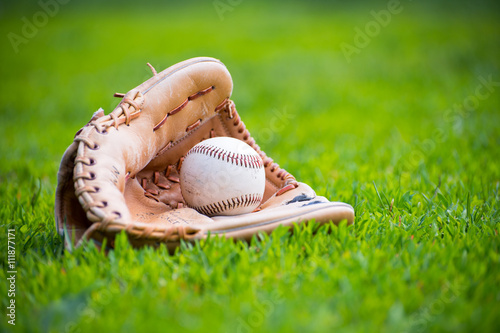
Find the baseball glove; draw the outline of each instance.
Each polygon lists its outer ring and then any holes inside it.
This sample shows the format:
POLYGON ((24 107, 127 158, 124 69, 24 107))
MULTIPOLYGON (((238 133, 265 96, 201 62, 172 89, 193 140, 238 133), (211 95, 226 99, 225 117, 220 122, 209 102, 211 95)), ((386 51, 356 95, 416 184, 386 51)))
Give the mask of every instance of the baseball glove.
POLYGON ((87 125, 77 132, 74 141, 64 153, 59 169, 55 203, 55 218, 58 231, 64 238, 67 247, 81 244, 83 240, 93 240, 99 247, 106 237, 108 246, 113 246, 115 236, 124 230, 133 246, 158 245, 164 242, 171 251, 183 240, 190 241, 206 238, 210 233, 247 240, 259 232, 270 232, 280 225, 290 226, 312 220, 322 223, 330 222, 339 223, 342 219, 353 224, 354 210, 350 205, 338 202, 329 202, 326 198, 317 196, 309 186, 296 180, 292 175, 280 167, 260 149, 240 118, 231 99, 232 80, 226 67, 216 59, 203 57, 187 60, 158 73, 151 67, 154 76, 126 94, 114 94, 122 99, 116 108, 106 116, 101 108, 93 116, 87 125), (183 157, 196 144, 205 139, 218 136, 234 137, 247 143, 261 156, 265 167, 266 181, 264 197, 259 207, 251 213, 232 216, 206 216, 186 206, 180 189, 179 178, 183 157))

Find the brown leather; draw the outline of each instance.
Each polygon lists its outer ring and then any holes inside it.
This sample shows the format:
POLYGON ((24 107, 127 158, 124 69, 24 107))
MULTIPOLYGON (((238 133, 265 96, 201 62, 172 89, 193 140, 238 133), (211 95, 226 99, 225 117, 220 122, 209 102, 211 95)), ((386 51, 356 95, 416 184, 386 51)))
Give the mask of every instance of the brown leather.
POLYGON ((316 196, 313 190, 305 184, 297 182, 293 176, 281 168, 262 152, 242 122, 231 99, 232 82, 229 72, 221 62, 212 58, 193 58, 173 66, 160 73, 153 72, 153 77, 125 95, 114 111, 105 116, 102 109, 95 113, 90 122, 76 134, 74 141, 66 151, 61 162, 56 193, 55 215, 58 232, 65 237, 66 246, 89 238, 100 243, 105 237, 112 241, 118 232, 125 230, 132 244, 138 246, 165 243, 172 249, 182 240, 202 239, 210 233, 247 240, 259 231, 270 232, 278 226, 315 220, 322 223, 330 221, 337 223, 344 219, 353 224, 355 212, 349 204, 330 202, 325 198, 316 196), (179 175, 183 157, 191 147, 203 140, 214 136, 229 136, 242 140, 254 148, 263 159, 266 173, 266 187, 263 202, 256 212, 234 216, 207 217, 186 206, 180 190, 179 175))

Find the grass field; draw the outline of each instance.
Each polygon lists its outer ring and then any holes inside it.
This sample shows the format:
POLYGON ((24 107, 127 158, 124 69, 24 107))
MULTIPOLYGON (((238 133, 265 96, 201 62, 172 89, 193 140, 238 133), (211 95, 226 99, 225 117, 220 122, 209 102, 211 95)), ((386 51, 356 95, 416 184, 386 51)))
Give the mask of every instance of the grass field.
POLYGON ((148 6, 130 3, 105 5, 73 1, 45 11, 39 4, 0 6, 1 61, 0 72, 0 252, 3 257, 0 273, 1 331, 38 332, 142 332, 167 331, 276 332, 495 332, 500 328, 499 184, 500 180, 500 9, 494 2, 446 2, 403 1, 390 12, 386 0, 345 5, 340 2, 268 2, 223 1, 177 4, 162 0, 148 6), (55 230, 53 212, 56 177, 60 159, 76 132, 99 106, 110 112, 118 101, 111 94, 127 91, 151 76, 145 62, 151 62, 159 70, 194 56, 212 56, 223 60, 234 79, 233 99, 245 123, 264 151, 292 174, 331 200, 347 202, 356 208, 355 225, 323 226, 311 225, 295 229, 292 235, 282 228, 245 244, 215 238, 183 247, 170 256, 164 248, 133 250, 122 236, 108 256, 90 246, 66 253, 55 230), (15 296, 8 296, 10 287, 7 261, 9 228, 15 235, 16 265, 15 296), (7 306, 15 299, 15 326, 10 325, 7 306), (269 119, 278 119, 282 126, 271 128, 269 119), (24 25, 37 19, 34 32, 24 25), (380 19, 382 9, 391 14, 380 19))

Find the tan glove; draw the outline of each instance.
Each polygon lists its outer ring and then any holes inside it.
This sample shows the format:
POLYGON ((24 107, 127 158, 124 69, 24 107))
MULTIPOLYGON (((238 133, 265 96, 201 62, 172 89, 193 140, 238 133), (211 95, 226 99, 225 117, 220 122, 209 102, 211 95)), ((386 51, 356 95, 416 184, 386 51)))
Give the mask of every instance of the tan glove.
POLYGON ((125 95, 114 111, 107 115, 101 109, 95 113, 90 122, 78 132, 62 159, 59 171, 55 202, 55 217, 58 231, 64 237, 67 248, 75 242, 78 246, 83 239, 93 240, 99 246, 105 237, 111 247, 116 234, 125 230, 132 245, 137 246, 166 244, 171 251, 183 240, 190 241, 207 237, 209 233, 247 240, 260 231, 269 233, 279 225, 290 226, 312 220, 322 223, 330 222, 339 223, 342 219, 353 224, 355 211, 349 204, 329 201, 323 197, 318 197, 308 185, 299 182, 262 152, 242 122, 231 99, 232 82, 229 72, 221 62, 212 58, 194 58, 175 65, 158 74, 152 67, 154 76, 125 95), (225 136, 237 138, 252 146, 263 159, 266 175, 264 198, 259 208, 251 213, 233 216, 205 216, 186 206, 180 190, 179 173, 184 156, 197 142, 216 136, 225 136))

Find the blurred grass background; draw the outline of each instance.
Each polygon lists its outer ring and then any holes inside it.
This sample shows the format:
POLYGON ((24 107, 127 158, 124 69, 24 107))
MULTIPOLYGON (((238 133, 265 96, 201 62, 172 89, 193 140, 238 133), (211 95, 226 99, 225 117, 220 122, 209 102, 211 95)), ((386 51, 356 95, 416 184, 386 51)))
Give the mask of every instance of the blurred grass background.
MULTIPOLYGON (((345 43, 355 46, 356 27, 362 30, 374 19, 372 13, 387 9, 388 1, 194 1, 106 2, 73 0, 59 7, 29 38, 22 33, 24 25, 44 9, 36 1, 4 2, 0 3, 0 35, 4 38, 0 54, 0 171, 1 225, 17 229, 18 271, 18 329, 31 331, 112 330, 129 330, 171 328, 197 330, 209 326, 222 331, 322 331, 333 327, 345 331, 495 331, 499 322, 498 190, 500 149, 499 113, 500 6, 494 1, 400 1, 400 11, 348 60, 340 47, 345 43), (93 249, 62 255, 52 216, 56 178, 60 158, 76 132, 100 106, 109 113, 118 102, 111 94, 130 90, 151 76, 147 61, 159 70, 194 56, 214 56, 226 64, 234 80, 233 99, 246 124, 264 151, 300 180, 309 184, 321 195, 356 206, 356 226, 339 228, 329 235, 324 230, 315 238, 305 229, 292 236, 280 233, 249 246, 219 240, 209 247, 185 249, 171 258, 163 251, 121 249, 107 259, 93 249), (461 283, 460 299, 435 312, 431 308, 447 283, 461 283), (268 300, 274 300, 259 326, 248 324, 256 306, 264 308, 268 300), (108 286, 121 290, 104 303, 98 296, 108 286), (462 107, 471 96, 479 101, 472 109, 462 107), (12 33, 27 41, 13 48, 12 33), (480 99, 475 95, 478 87, 488 96, 480 99), (271 119, 278 119, 283 126, 270 127, 271 119), (442 230, 450 230, 447 238, 441 237, 442 230), (481 83, 491 78, 489 89, 481 83), (85 315, 82 311, 93 311, 96 316, 85 315)), ((3 307, 8 301, 3 283, 0 290, 3 307)), ((6 234, 1 235, 2 250, 6 251, 6 234)), ((3 319, 0 327, 10 329, 3 319)))

